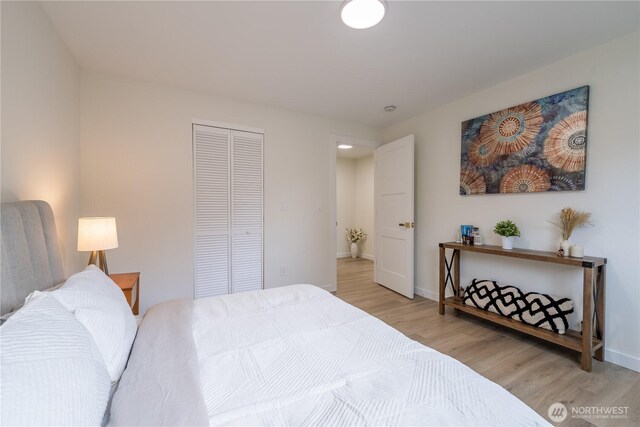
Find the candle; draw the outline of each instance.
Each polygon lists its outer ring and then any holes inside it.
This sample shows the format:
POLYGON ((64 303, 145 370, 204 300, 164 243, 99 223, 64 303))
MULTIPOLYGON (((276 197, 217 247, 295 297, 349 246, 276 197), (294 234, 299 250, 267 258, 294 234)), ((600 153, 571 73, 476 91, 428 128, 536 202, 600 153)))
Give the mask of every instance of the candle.
POLYGON ((572 257, 579 258, 583 258, 584 254, 584 251, 582 247, 577 245, 573 245, 570 249, 570 256, 572 257))

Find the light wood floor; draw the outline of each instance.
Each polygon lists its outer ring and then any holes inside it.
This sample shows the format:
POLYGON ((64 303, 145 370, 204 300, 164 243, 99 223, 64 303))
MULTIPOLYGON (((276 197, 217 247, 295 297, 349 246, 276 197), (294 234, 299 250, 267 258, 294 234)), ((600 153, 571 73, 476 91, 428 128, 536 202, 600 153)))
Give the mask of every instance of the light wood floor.
POLYGON ((599 362, 594 359, 592 373, 580 370, 577 353, 559 348, 536 339, 499 327, 464 314, 456 316, 450 308, 444 316, 439 316, 436 302, 417 296, 412 301, 373 282, 373 262, 363 259, 338 259, 338 283, 336 296, 380 319, 418 342, 455 358, 508 390, 548 420, 547 413, 550 404, 557 402, 563 402, 571 413, 571 407, 596 407, 605 406, 628 407, 628 419, 572 419, 570 414, 559 426, 581 426, 586 425, 609 426, 640 426, 640 374, 607 362, 599 362))

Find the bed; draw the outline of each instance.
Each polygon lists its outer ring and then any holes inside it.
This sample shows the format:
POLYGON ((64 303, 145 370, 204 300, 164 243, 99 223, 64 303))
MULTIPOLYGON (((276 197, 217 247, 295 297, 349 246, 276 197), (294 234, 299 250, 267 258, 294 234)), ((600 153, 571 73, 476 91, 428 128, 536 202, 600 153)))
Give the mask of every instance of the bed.
MULTIPOLYGON (((156 305, 148 310, 139 326, 124 370, 106 393, 105 386, 98 387, 99 401, 104 402, 105 416, 101 421, 110 425, 284 425, 549 425, 546 421, 509 392, 455 360, 408 338, 379 320, 312 285, 296 285, 261 291, 192 300, 175 300, 156 305)), ((32 281, 12 285, 12 294, 21 296, 35 285, 32 281)), ((55 304, 55 297, 47 296, 28 304, 16 313, 37 305, 55 304)), ((39 411, 43 402, 29 402, 19 406, 24 410, 39 411)), ((7 325, 19 337, 15 326, 24 316, 12 322, 11 317, 2 328, 3 341, 7 325)), ((6 233, 3 205, 3 262, 7 240, 12 233, 6 233)), ((5 357, 3 353, 2 396, 6 396, 9 388, 5 386, 5 357)), ((99 273, 92 270, 78 274, 100 281, 99 273)), ((83 419, 95 420, 102 403, 83 419)), ((98 369, 97 381, 106 382, 104 370, 98 369)), ((55 284, 56 279, 50 278, 40 288, 55 284)), ((8 407, 3 399, 2 412, 15 411, 8 407)), ((76 288, 82 290, 91 286, 84 282, 76 288)), ((18 306, 20 297, 16 297, 9 305, 18 306)), ((5 275, 3 263, 3 295, 4 299, 5 275)), ((65 290, 66 284, 53 295, 65 290)), ((100 290, 109 286, 105 281, 100 290)))

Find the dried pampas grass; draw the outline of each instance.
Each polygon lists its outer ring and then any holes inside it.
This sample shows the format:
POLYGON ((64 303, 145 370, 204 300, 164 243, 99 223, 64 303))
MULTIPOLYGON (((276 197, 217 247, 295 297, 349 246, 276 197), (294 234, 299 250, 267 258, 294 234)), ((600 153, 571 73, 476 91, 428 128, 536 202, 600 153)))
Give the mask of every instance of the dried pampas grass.
POLYGON ((568 240, 574 231, 576 229, 587 224, 590 224, 591 213, 587 212, 579 211, 569 207, 562 209, 560 213, 560 224, 551 222, 562 230, 562 240, 568 240))

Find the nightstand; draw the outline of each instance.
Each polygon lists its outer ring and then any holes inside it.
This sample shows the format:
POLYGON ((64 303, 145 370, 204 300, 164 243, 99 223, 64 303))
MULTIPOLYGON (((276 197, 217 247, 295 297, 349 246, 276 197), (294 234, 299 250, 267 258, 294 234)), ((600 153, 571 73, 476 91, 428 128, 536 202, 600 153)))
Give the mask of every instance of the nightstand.
POLYGON ((140 273, 136 272, 134 273, 130 273, 110 274, 109 276, 122 290, 131 308, 134 315, 139 315, 139 279, 140 273))

